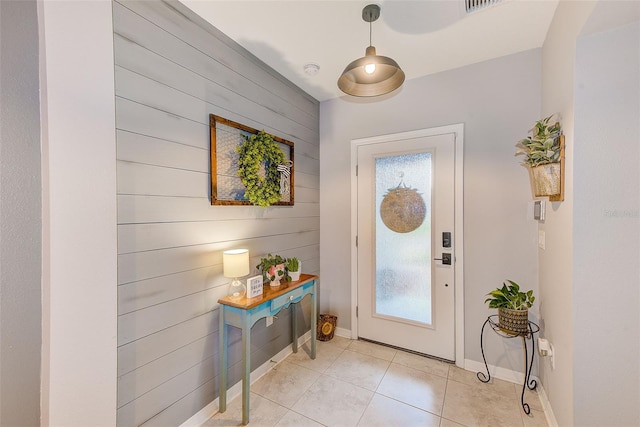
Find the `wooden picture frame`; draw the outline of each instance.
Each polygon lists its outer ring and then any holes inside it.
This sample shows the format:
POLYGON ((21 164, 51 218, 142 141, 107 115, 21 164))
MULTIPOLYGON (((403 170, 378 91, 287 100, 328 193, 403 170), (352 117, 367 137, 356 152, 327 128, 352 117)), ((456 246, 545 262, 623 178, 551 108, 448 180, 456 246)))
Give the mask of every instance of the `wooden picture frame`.
POLYGON ((565 138, 564 134, 559 134, 560 154, 560 193, 556 195, 549 196, 549 201, 554 202, 560 202, 564 201, 565 174, 565 138))
MULTIPOLYGON (((250 135, 260 132, 256 129, 210 113, 210 168, 211 190, 211 205, 254 205, 244 196, 245 188, 238 174, 238 154, 236 149, 245 141, 242 135, 250 135)), ((288 179, 288 192, 282 195, 280 200, 271 206, 294 206, 294 163, 291 167, 288 179)), ((287 160, 294 161, 294 143, 270 134, 273 139, 282 149, 287 160)))

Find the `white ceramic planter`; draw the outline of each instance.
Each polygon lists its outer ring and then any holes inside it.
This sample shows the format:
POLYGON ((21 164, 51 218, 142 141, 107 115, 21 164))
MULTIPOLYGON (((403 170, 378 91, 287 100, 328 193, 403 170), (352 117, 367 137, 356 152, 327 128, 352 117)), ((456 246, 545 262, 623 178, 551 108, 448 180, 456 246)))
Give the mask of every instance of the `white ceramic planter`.
POLYGON ((300 276, 302 269, 302 264, 299 260, 299 266, 298 271, 295 272, 289 271, 289 276, 290 276, 292 281, 296 281, 300 280, 300 276))

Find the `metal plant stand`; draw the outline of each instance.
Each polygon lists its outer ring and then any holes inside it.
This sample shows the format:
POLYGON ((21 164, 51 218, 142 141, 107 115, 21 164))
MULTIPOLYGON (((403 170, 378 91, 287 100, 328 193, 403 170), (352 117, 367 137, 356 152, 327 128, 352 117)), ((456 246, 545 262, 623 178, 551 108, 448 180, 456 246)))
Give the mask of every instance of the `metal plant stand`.
POLYGON ((485 328, 488 324, 498 335, 509 339, 518 337, 522 337, 525 366, 525 374, 521 397, 521 406, 526 414, 530 414, 530 408, 529 404, 524 402, 524 395, 527 386, 531 390, 535 390, 537 386, 536 380, 530 378, 533 362, 535 355, 535 340, 534 334, 540 331, 539 325, 531 321, 528 321, 528 331, 524 333, 516 333, 504 330, 498 325, 498 315, 490 315, 482 326, 480 342, 483 359, 487 373, 481 372, 477 372, 477 377, 481 382, 486 383, 490 381, 491 377, 488 367, 484 351, 483 339, 485 328), (531 340, 531 358, 529 361, 527 340, 531 340))

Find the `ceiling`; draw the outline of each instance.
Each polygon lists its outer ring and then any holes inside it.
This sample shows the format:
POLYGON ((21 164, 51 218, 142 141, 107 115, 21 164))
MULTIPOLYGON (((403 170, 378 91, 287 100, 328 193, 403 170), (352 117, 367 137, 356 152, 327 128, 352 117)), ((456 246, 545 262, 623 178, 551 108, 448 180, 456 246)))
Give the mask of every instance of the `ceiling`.
MULTIPOLYGON (((373 1, 343 0, 328 1, 310 0, 230 0, 180 0, 188 7, 319 101, 345 96, 337 87, 337 79, 348 63, 364 55, 369 42, 369 24, 362 19, 362 8, 373 1), (308 63, 319 64, 320 70, 316 76, 306 75, 303 68, 308 63)), ((462 0, 383 0, 374 2, 382 7, 380 19, 372 23, 372 42, 379 55, 391 57, 401 66, 408 80, 542 46, 559 0, 501 0, 483 9, 467 14, 462 0)))

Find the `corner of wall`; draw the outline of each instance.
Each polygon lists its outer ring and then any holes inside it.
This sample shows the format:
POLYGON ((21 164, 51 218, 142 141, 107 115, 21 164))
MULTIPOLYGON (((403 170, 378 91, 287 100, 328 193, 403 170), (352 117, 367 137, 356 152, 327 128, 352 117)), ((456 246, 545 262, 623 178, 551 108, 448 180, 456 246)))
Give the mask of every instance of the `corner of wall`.
POLYGON ((541 118, 553 113, 559 113, 565 136, 565 201, 550 203, 545 221, 539 225, 539 231, 545 232, 546 250, 539 250, 539 302, 541 321, 541 335, 554 344, 556 352, 556 366, 553 370, 548 363, 540 363, 540 376, 559 424, 564 425, 573 425, 573 310, 573 191, 574 131, 574 84, 576 39, 593 10, 596 2, 560 2, 549 30, 542 51, 542 99, 541 118))
POLYGON ((115 151, 114 71, 113 56, 112 2, 47 2, 38 2, 40 42, 41 123, 43 202, 43 244, 42 313, 43 343, 41 425, 116 425, 117 289, 117 240, 115 190, 116 186, 115 151))

